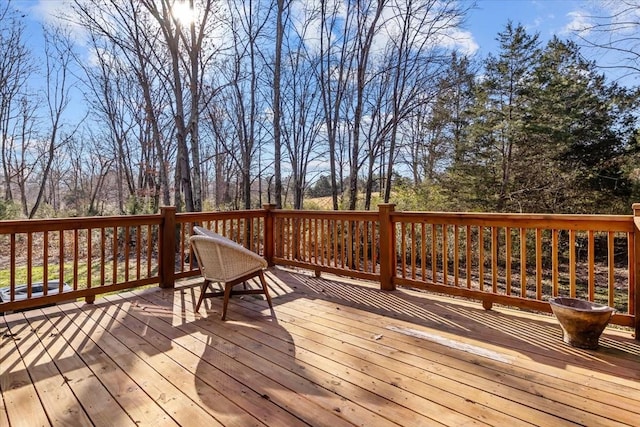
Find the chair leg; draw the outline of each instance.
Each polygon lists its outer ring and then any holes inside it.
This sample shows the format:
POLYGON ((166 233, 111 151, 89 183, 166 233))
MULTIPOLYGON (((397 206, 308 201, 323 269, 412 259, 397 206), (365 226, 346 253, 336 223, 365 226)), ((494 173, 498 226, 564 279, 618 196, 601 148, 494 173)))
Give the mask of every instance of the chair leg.
POLYGON ((223 308, 221 320, 226 320, 226 315, 228 304, 230 298, 233 285, 232 285, 225 283, 224 286, 224 293, 223 308))
POLYGON ((269 293, 267 284, 262 270, 260 270, 259 273, 260 282, 261 282, 264 293, 268 302, 270 308, 273 309, 272 301, 269 293))
POLYGON ((201 287, 201 295, 200 293, 199 299, 195 308, 195 312, 199 312, 200 307, 203 300, 209 284, 210 282, 206 279, 205 279, 201 287))

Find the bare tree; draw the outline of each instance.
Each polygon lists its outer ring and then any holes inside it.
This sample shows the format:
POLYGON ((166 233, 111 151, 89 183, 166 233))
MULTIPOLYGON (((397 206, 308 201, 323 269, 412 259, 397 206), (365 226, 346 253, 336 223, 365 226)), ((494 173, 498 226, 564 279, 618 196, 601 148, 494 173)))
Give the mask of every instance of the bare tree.
POLYGON ((46 190, 52 163, 58 150, 65 145, 77 130, 71 129, 63 134, 63 114, 70 102, 70 90, 73 85, 70 74, 70 65, 73 59, 72 44, 68 34, 60 28, 45 30, 45 68, 46 78, 45 97, 48 109, 48 120, 50 121, 49 134, 41 156, 42 171, 39 177, 38 192, 33 205, 29 212, 29 218, 33 218, 38 210, 46 190))
POLYGON ((235 153, 227 148, 227 152, 235 154, 235 162, 240 171, 241 181, 241 192, 244 209, 252 208, 251 188, 254 178, 252 174, 256 165, 257 155, 260 145, 260 122, 265 120, 265 116, 267 96, 261 93, 259 88, 260 76, 265 74, 265 54, 260 43, 263 39, 266 46, 267 36, 266 31, 271 9, 270 5, 249 1, 230 1, 231 16, 228 24, 233 38, 233 55, 226 70, 228 74, 227 78, 230 83, 230 94, 232 121, 235 128, 239 152, 235 153))
POLYGON ((449 31, 459 25, 465 11, 454 1, 424 0, 420 1, 404 0, 396 0, 393 4, 394 16, 400 29, 396 37, 391 38, 394 63, 391 69, 392 81, 391 115, 389 149, 387 150, 386 175, 384 190, 384 201, 388 204, 391 194, 391 182, 396 161, 399 130, 400 125, 405 118, 411 116, 422 103, 431 98, 428 94, 429 88, 435 87, 442 62, 449 57, 438 46, 439 41, 448 36, 449 31))
POLYGON ((293 192, 293 209, 302 209, 305 191, 308 183, 308 175, 310 163, 320 157, 317 151, 320 141, 319 135, 322 123, 322 107, 316 94, 317 87, 312 64, 305 59, 303 48, 299 45, 296 47, 288 46, 286 76, 284 88, 283 117, 287 125, 282 128, 287 155, 291 169, 293 192))
MULTIPOLYGON (((108 124, 116 146, 126 143, 137 152, 142 150, 145 157, 144 165, 139 162, 135 166, 140 165, 137 175, 142 174, 147 185, 152 185, 153 211, 158 211, 161 199, 164 205, 171 205, 169 177, 169 153, 173 146, 170 138, 163 134, 163 107, 167 102, 166 91, 162 90, 160 81, 163 74, 158 72, 166 61, 161 47, 159 29, 154 26, 147 13, 138 2, 131 0, 110 0, 106 3, 99 0, 75 0, 74 9, 76 15, 73 19, 89 32, 89 44, 98 64, 83 64, 87 79, 85 83, 88 89, 88 101, 103 122, 108 124), (133 100, 142 99, 142 105, 130 105, 133 100), (137 141, 138 149, 132 145, 137 135, 142 137, 137 141), (136 130, 132 126, 145 127, 136 130), (125 133, 130 140, 124 141, 125 133)), ((132 168, 125 176, 129 195, 134 196, 137 191, 134 179, 135 172, 132 168)))
POLYGON ((381 27, 381 17, 387 0, 377 0, 373 2, 362 1, 355 2, 355 11, 350 12, 356 14, 357 31, 356 35, 358 48, 355 65, 356 73, 356 96, 353 120, 353 136, 351 152, 349 183, 349 202, 347 207, 351 210, 355 210, 357 201, 359 172, 361 164, 360 141, 360 136, 364 107, 364 97, 368 75, 369 65, 374 38, 381 27))
POLYGON ((25 27, 18 14, 12 9, 10 3, 6 3, 0 10, 0 44, 4 52, 0 57, 0 154, 2 165, 4 197, 7 201, 13 201, 12 185, 16 171, 12 169, 12 158, 18 151, 16 144, 28 145, 28 141, 20 140, 20 134, 32 126, 24 120, 30 121, 34 119, 33 115, 23 108, 27 104, 32 104, 27 95, 27 83, 29 78, 36 70, 31 53, 28 49, 24 37, 25 27))
POLYGON ((38 158, 34 159, 34 152, 33 148, 34 142, 37 138, 36 125, 36 116, 37 106, 31 97, 24 95, 21 100, 19 113, 21 118, 16 123, 20 130, 14 133, 13 143, 7 146, 13 147, 14 143, 19 144, 19 148, 13 149, 13 154, 9 154, 10 158, 9 169, 10 169, 20 193, 20 201, 22 209, 22 213, 26 218, 29 214, 29 210, 28 203, 29 199, 28 188, 32 175, 36 170, 35 166, 38 162, 38 158))
POLYGON ((273 76, 273 104, 272 108, 273 114, 273 130, 274 152, 275 193, 276 208, 282 208, 282 187, 281 164, 281 73, 281 64, 284 29, 283 17, 288 9, 288 0, 285 6, 285 0, 276 0, 276 26, 275 49, 273 76))
POLYGON ((585 46, 593 49, 600 54, 599 68, 618 69, 623 71, 621 78, 640 74, 640 17, 638 13, 640 6, 640 0, 617 0, 604 3, 608 8, 600 13, 586 16, 586 23, 579 28, 575 29, 577 35, 583 41, 585 46), (611 54, 612 58, 607 58, 606 54, 611 54))

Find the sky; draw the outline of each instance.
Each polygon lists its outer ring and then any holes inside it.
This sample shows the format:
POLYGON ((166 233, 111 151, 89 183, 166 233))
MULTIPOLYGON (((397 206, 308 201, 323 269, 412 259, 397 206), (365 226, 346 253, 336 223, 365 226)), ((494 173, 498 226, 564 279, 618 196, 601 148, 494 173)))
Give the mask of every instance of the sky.
MULTIPOLYGON (((564 39, 575 38, 575 29, 582 25, 595 10, 614 7, 619 0, 475 0, 475 6, 470 9, 463 27, 457 33, 457 48, 466 53, 476 54, 480 58, 484 58, 490 53, 495 53, 499 50, 496 38, 510 20, 515 24, 522 24, 530 34, 538 33, 543 44, 555 34, 564 39)), ((35 52, 42 53, 42 40, 41 25, 49 20, 58 12, 64 9, 69 0, 10 0, 12 4, 26 15, 29 39, 35 52)), ((619 80, 619 75, 614 71, 605 71, 611 80, 617 80, 624 85, 637 86, 639 78, 619 80)), ((473 0, 459 0, 463 6, 474 6, 473 0)), ((586 57, 591 59, 587 50, 582 50, 586 57)), ((0 4, 6 4, 7 0, 0 0, 0 4)), ((597 60, 603 62, 602 54, 597 60)))
POLYGON ((477 44, 479 54, 483 57, 492 52, 496 51, 498 44, 496 40, 498 32, 502 31, 510 19, 515 24, 522 24, 529 33, 539 33, 541 40, 546 41, 556 34, 564 38, 570 36, 570 30, 585 11, 590 2, 573 0, 478 0, 475 8, 470 10, 465 27, 471 33, 473 41, 477 44))
MULTIPOLYGON (((592 14, 596 9, 615 4, 617 0, 475 0, 475 7, 471 8, 461 33, 463 37, 458 44, 462 51, 469 53, 476 53, 484 58, 488 53, 496 51, 498 45, 496 39, 498 32, 502 31, 509 20, 516 24, 520 23, 531 33, 537 32, 544 43, 556 34, 563 38, 572 37, 576 34, 572 30, 584 22, 586 16, 592 14)), ((53 15, 63 9, 68 0, 11 0, 13 5, 27 14, 29 27, 34 33, 38 33, 41 23, 51 19, 53 15)), ((470 0, 459 0, 463 6, 472 6, 474 1, 470 0)), ((40 36, 34 34, 33 40, 37 40, 40 36)), ((1 5, 9 0, 0 0, 1 5)))
MULTIPOLYGON (((562 40, 575 40, 581 47, 581 52, 587 59, 594 60, 600 65, 605 66, 617 65, 621 58, 612 51, 594 50, 589 48, 577 35, 579 31, 594 23, 592 16, 614 16, 622 5, 619 0, 476 0, 475 7, 470 10, 464 28, 470 35, 470 51, 482 58, 498 51, 499 45, 496 39, 499 32, 503 31, 510 19, 514 25, 521 24, 529 34, 538 34, 540 41, 544 44, 556 35, 562 40)), ((614 81, 627 86, 637 86, 640 82, 638 77, 628 76, 625 70, 608 68, 602 69, 610 81, 614 81)), ((637 23, 640 19, 640 0, 636 0, 638 4, 636 15, 630 18, 637 23)), ((589 39, 593 34, 587 32, 580 33, 589 39)), ((626 16, 620 18, 626 20, 626 16)))

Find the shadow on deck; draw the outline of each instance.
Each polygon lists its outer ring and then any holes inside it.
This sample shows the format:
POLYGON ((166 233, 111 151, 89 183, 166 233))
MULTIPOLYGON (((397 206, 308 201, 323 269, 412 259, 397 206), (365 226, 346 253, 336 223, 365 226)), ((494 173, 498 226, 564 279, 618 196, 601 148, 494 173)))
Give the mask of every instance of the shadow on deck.
POLYGON ((478 303, 403 289, 386 293, 366 283, 334 277, 316 278, 308 274, 273 268, 267 274, 275 309, 272 313, 260 295, 232 299, 225 323, 219 320, 222 299, 206 299, 200 314, 192 312, 199 292, 199 280, 184 281, 174 290, 149 289, 108 296, 91 305, 76 303, 6 315, 2 324, 0 426, 64 424, 81 425, 214 425, 237 426, 264 425, 388 426, 449 425, 633 425, 640 416, 640 343, 632 339, 629 331, 606 330, 596 351, 571 348, 562 342, 560 328, 553 317, 500 308, 485 312, 478 303))

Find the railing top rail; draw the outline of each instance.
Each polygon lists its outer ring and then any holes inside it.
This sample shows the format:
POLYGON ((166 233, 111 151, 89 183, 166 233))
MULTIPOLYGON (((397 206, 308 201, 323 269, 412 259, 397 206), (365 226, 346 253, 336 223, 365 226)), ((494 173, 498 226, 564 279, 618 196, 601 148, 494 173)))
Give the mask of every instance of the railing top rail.
POLYGON ((261 209, 256 209, 252 210, 224 211, 187 212, 176 213, 176 219, 181 222, 187 222, 208 221, 214 219, 225 219, 248 218, 252 218, 263 217, 265 214, 265 210, 261 209))
POLYGON ((67 230, 110 227, 119 226, 153 225, 160 224, 162 219, 161 215, 129 215, 127 216, 107 216, 41 219, 7 220, 0 221, 0 234, 23 233, 62 230, 67 230))
POLYGON ((310 218, 336 218, 350 220, 373 220, 379 217, 379 211, 331 211, 309 210, 290 210, 280 209, 272 211, 276 217, 287 217, 310 218))
POLYGON ((514 214, 492 213, 459 213, 437 212, 392 212, 391 217, 394 222, 420 222, 459 225, 494 226, 575 230, 613 231, 628 232, 633 231, 634 224, 632 215, 585 215, 563 214, 514 214))

